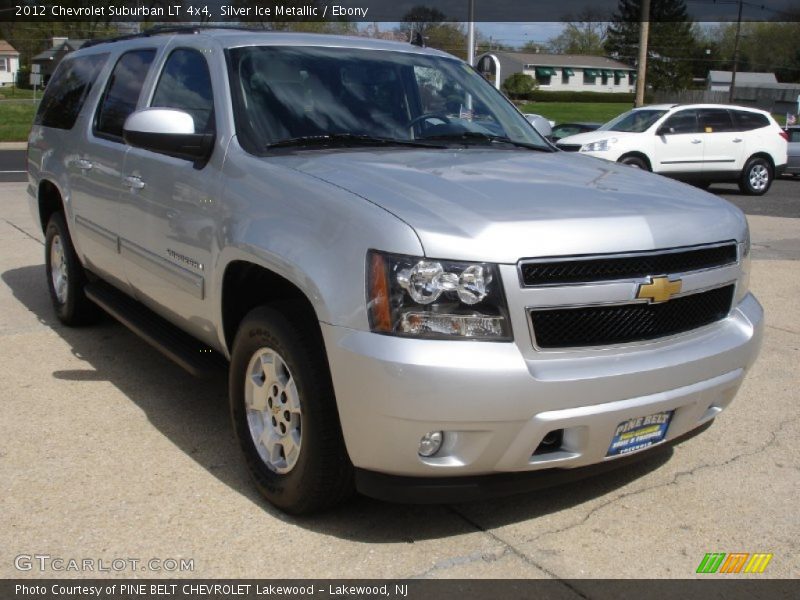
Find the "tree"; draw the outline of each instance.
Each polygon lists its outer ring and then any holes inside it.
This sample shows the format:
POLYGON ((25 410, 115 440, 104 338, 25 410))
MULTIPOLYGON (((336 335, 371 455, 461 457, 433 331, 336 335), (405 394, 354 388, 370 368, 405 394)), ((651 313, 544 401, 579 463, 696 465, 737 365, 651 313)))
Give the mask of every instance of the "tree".
POLYGON ((504 94, 513 99, 525 99, 538 87, 537 82, 530 76, 521 72, 517 72, 508 77, 502 84, 501 88, 504 94))
MULTIPOLYGON (((800 82, 800 48, 795 40, 800 39, 800 22, 758 22, 742 23, 737 71, 773 72, 780 82, 800 82)), ((706 76, 709 69, 731 70, 733 65, 733 53, 736 23, 726 23, 703 31, 699 37, 699 46, 710 51, 705 57, 705 71, 702 76, 706 76)))
POLYGON ((467 34, 462 23, 446 22, 446 15, 437 9, 424 6, 418 6, 411 9, 403 18, 397 30, 405 39, 410 39, 412 30, 420 33, 426 46, 439 49, 462 58, 466 58, 467 34))
POLYGON ((605 53, 604 46, 606 40, 608 25, 604 22, 607 18, 590 8, 575 16, 566 15, 563 19, 566 28, 558 35, 548 40, 548 50, 553 53, 568 54, 603 55, 605 53))
MULTIPOLYGON (((651 0, 649 37, 646 81, 648 85, 657 90, 675 91, 685 89, 691 84, 692 76, 691 59, 695 51, 696 43, 684 0, 651 0)), ((620 0, 609 27, 605 47, 607 53, 618 60, 632 64, 636 62, 639 36, 639 22, 641 7, 641 0, 620 0)))

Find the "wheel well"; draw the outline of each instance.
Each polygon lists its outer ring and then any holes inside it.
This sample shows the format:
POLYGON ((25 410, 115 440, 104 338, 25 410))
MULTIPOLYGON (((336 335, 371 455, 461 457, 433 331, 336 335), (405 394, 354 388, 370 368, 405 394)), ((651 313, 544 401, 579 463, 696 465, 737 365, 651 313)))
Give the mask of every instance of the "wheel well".
POLYGON ((774 162, 770 154, 763 152, 757 152, 749 157, 745 163, 745 165, 754 158, 761 158, 766 159, 769 164, 774 173, 775 166, 774 162))
POLYGON ((302 310, 314 324, 315 329, 320 330, 314 308, 304 293, 295 285, 281 276, 258 265, 244 261, 234 261, 227 266, 223 279, 222 300, 222 317, 226 346, 231 351, 238 327, 244 317, 256 307, 281 301, 290 301, 294 307, 302 310))
POLYGON ((39 185, 38 196, 38 200, 39 214, 41 223, 42 231, 45 231, 51 216, 56 212, 63 210, 63 201, 60 193, 57 187, 51 182, 47 180, 43 180, 39 185))
POLYGON ((639 158, 643 160, 647 166, 648 170, 652 171, 652 165, 648 157, 644 154, 640 152, 629 152, 621 156, 620 156, 617 162, 620 162, 626 158, 633 157, 639 158))

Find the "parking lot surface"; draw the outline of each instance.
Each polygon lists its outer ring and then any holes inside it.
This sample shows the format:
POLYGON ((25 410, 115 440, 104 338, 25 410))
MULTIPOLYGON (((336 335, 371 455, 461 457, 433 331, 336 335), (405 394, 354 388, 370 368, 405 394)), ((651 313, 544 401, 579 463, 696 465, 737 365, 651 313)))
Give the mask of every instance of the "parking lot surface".
POLYGON ((262 501, 249 481, 229 424, 224 375, 207 382, 194 379, 111 319, 83 330, 62 327, 52 313, 45 283, 42 236, 33 223, 26 204, 24 183, 0 183, 0 481, 0 577, 146 576, 282 578, 306 577, 485 578, 693 577, 706 552, 766 552, 774 555, 762 577, 797 577, 800 533, 797 494, 800 484, 800 234, 800 180, 783 180, 762 200, 726 194, 750 214, 754 261, 751 287, 766 309, 767 326, 761 355, 732 406, 707 431, 671 449, 658 451, 631 468, 565 486, 489 502, 438 506, 406 506, 358 498, 330 513, 302 519, 287 517, 262 501), (38 555, 70 559, 192 560, 192 572, 131 569, 101 573, 18 570, 18 555, 38 555), (771 194, 786 194, 789 214, 771 194))

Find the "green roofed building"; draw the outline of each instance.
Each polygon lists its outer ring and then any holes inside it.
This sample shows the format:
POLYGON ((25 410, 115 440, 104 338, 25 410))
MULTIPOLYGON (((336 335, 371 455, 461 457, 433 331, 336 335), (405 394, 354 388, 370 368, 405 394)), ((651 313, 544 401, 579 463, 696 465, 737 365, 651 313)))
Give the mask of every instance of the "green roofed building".
POLYGON ((629 93, 635 91, 635 68, 607 57, 583 55, 529 53, 492 51, 479 56, 476 61, 477 69, 499 89, 503 81, 516 72, 529 75, 537 81, 540 91, 588 91, 614 93, 629 93))

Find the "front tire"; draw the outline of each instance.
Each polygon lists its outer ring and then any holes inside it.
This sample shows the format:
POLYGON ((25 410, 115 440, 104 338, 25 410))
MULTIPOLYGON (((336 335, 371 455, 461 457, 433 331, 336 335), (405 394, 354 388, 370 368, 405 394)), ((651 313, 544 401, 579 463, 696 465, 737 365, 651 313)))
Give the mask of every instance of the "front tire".
POLYGON ((759 157, 754 157, 747 161, 739 180, 739 187, 742 193, 747 195, 758 196, 765 194, 769 189, 774 177, 774 171, 770 162, 763 158, 759 157))
POLYGON ((55 312, 59 320, 67 326, 83 325, 96 321, 101 310, 85 296, 84 289, 87 282, 87 277, 74 249, 63 213, 58 211, 51 216, 45 231, 45 260, 48 288, 55 312))
POLYGON ((645 160, 638 156, 625 156, 620 158, 618 162, 632 167, 647 171, 650 171, 650 168, 645 160))
POLYGON ((353 491, 352 467, 344 445, 335 398, 321 336, 310 316, 289 306, 276 305, 256 308, 244 318, 235 337, 229 375, 230 408, 235 432, 256 487, 270 503, 289 513, 305 514, 325 509, 346 499, 353 491))

